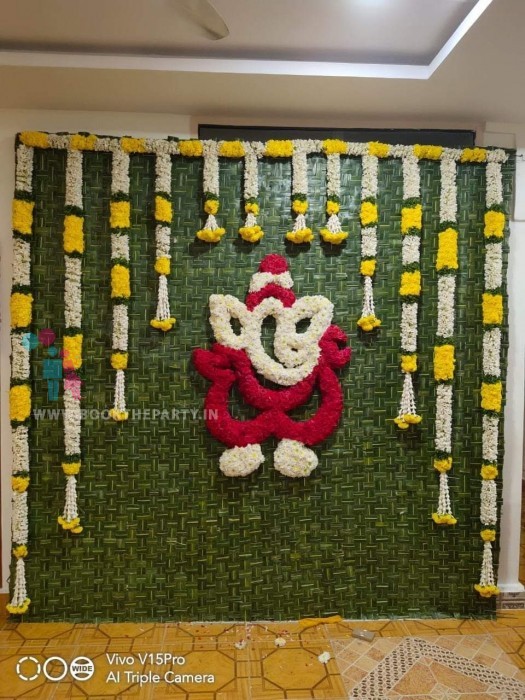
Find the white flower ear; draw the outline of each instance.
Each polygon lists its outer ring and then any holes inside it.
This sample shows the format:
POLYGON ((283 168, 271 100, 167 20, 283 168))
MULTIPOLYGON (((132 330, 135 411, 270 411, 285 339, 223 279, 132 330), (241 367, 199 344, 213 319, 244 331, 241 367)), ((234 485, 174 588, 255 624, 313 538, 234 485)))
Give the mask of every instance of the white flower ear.
POLYGON ((219 295, 215 294, 210 296, 209 304, 210 308, 210 321, 216 341, 219 343, 235 349, 243 349, 246 345, 245 337, 249 323, 249 312, 244 303, 230 295, 219 295), (236 333, 232 324, 232 319, 237 319, 240 325, 240 333, 236 333))

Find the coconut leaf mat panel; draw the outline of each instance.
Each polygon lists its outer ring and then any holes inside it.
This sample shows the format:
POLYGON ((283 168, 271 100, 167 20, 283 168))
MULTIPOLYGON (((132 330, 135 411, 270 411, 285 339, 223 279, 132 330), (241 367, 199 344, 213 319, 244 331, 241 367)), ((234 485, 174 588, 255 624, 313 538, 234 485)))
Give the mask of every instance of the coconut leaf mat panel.
MULTIPOLYGON (((419 325, 420 371, 415 379, 422 425, 405 433, 395 427, 400 389, 399 358, 402 174, 399 160, 381 160, 379 174, 378 264, 374 287, 376 307, 383 326, 370 338, 356 328, 362 304, 359 217, 361 159, 341 158, 342 207, 350 235, 343 247, 325 245, 295 246, 283 240, 290 227, 290 162, 263 160, 260 166, 260 221, 267 235, 255 246, 236 236, 241 221, 242 164, 229 159, 220 166, 221 222, 228 233, 216 247, 194 239, 201 222, 202 160, 173 158, 172 189, 174 212, 170 304, 177 326, 166 335, 150 327, 156 304, 154 193, 155 159, 147 154, 131 155, 131 207, 130 258, 132 293, 129 308, 129 367, 125 379, 130 420, 119 424, 98 414, 112 405, 110 263, 109 206, 112 160, 107 153, 85 152, 84 196, 86 247, 83 270, 84 333, 82 463, 77 492, 84 531, 75 537, 56 526, 64 499, 62 420, 50 416, 32 421, 30 435, 32 481, 29 496, 31 558, 27 558, 27 581, 32 601, 28 619, 85 621, 286 619, 337 614, 347 617, 491 615, 495 599, 483 600, 472 590, 480 569, 479 500, 481 453, 481 412, 479 406, 482 331, 480 298, 483 290, 483 231, 485 168, 481 164, 458 168, 459 271, 456 338, 458 375, 454 415, 454 467, 450 482, 458 525, 441 529, 431 521, 439 490, 433 463, 435 396, 432 362, 436 323, 437 285, 436 260, 440 189, 439 162, 421 161, 424 226, 421 254, 423 289, 419 325), (217 467, 223 447, 208 435, 203 418, 203 401, 209 384, 194 370, 189 358, 194 347, 208 348, 213 341, 207 310, 210 293, 228 293, 244 300, 250 279, 264 255, 276 252, 287 256, 297 296, 322 293, 335 304, 334 321, 348 333, 354 355, 341 374, 345 404, 343 419, 332 437, 316 449, 320 464, 308 479, 287 479, 272 468, 273 441, 262 446, 267 460, 255 474, 239 479, 225 477, 217 467)), ((60 344, 64 332, 62 239, 66 155, 62 150, 35 150, 35 224, 32 238, 34 329, 53 328, 60 344)), ((310 197, 309 223, 316 232, 324 223, 326 160, 319 156, 308 157, 310 197)), ((44 348, 32 353, 33 409, 61 407, 61 402, 50 404, 42 374, 44 348)), ((513 158, 503 165, 505 203, 510 202, 513 158)), ((239 417, 247 414, 234 394, 231 411, 239 417)))

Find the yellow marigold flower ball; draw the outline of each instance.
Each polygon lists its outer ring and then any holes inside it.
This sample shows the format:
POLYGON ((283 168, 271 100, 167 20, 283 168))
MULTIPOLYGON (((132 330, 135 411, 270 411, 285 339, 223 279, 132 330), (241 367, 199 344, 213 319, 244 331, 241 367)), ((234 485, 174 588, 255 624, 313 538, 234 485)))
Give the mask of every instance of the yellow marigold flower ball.
POLYGON ((127 420, 129 417, 129 412, 127 411, 121 411, 117 409, 113 408, 109 410, 109 416, 114 420, 117 422, 121 422, 127 420))
POLYGON ((172 329, 176 322, 176 318, 171 318, 162 320, 156 319, 150 320, 150 325, 154 328, 161 331, 166 332, 172 329))
POLYGON ((131 209, 129 201, 112 201, 110 204, 110 228, 130 228, 130 213, 131 209))
POLYGON ((486 162, 486 149, 482 148, 465 148, 461 155, 461 162, 486 162))
POLYGON ((82 354, 83 334, 78 334, 73 336, 65 336, 63 344, 64 354, 63 365, 65 369, 77 369, 81 367, 82 363, 82 354))
POLYGON ((406 423, 413 425, 421 423, 422 419, 422 416, 415 414, 404 414, 403 418, 406 423))
POLYGON ((307 212, 308 208, 308 203, 306 200, 302 200, 294 199, 292 204, 292 208, 295 213, 300 214, 304 214, 307 212))
POLYGON ((244 157, 245 153, 244 147, 242 143, 238 140, 234 141, 224 141, 220 144, 219 151, 219 155, 224 157, 235 158, 240 158, 244 157))
POLYGON ((345 141, 338 139, 327 139, 323 141, 323 150, 326 155, 339 154, 346 154, 348 149, 345 141))
POLYGON ((130 272, 128 268, 120 264, 112 265, 111 272, 111 298, 129 298, 131 294, 130 287, 130 272))
POLYGON ((12 549, 13 554, 17 559, 24 558, 26 557, 28 553, 28 549, 26 545, 22 544, 23 545, 18 545, 12 549))
POLYGON ((334 245, 339 245, 348 237, 348 233, 341 231, 337 232, 333 232, 326 228, 320 229, 320 234, 324 242, 334 245))
POLYGON ((422 229, 422 208, 420 204, 413 207, 402 207, 401 216, 401 228, 402 234, 406 234, 411 229, 422 229))
POLYGON ((214 229, 202 229, 197 232, 196 235, 199 239, 209 243, 216 243, 220 241, 225 232, 225 228, 218 228, 214 229))
POLYGON ((219 209, 219 202, 218 200, 214 200, 208 199, 210 200, 206 200, 204 206, 204 210, 207 214, 211 215, 215 215, 218 213, 219 209))
POLYGON ((454 229, 448 228, 444 231, 440 232, 438 238, 439 240, 436 264, 436 269, 439 270, 446 268, 451 269, 458 269, 458 232, 454 229))
POLYGON ((142 153, 146 151, 145 140, 142 138, 122 137, 120 140, 121 147, 125 152, 130 153, 142 153))
POLYGON ((375 156, 379 158, 384 158, 389 156, 390 150, 390 145, 385 143, 377 142, 368 142, 368 155, 375 156))
POLYGON ((160 257, 156 259, 155 266, 155 271, 160 275, 169 275, 171 270, 171 262, 170 258, 166 257, 160 257))
POLYGON ((494 383, 482 383, 481 390, 481 407, 484 409, 499 412, 501 411, 502 397, 502 382, 496 382, 494 383))
POLYGON ((417 355, 415 354, 413 355, 402 355, 401 362, 401 368, 403 372, 409 373, 413 373, 417 371, 417 355))
POLYGON ((271 139, 267 141, 264 153, 265 156, 270 157, 278 158, 283 157, 292 157, 294 148, 292 140, 273 140, 271 139))
POLYGON ((68 476, 76 475, 80 472, 81 462, 73 462, 69 463, 64 461, 62 464, 63 473, 68 476))
POLYGON ((123 370, 127 369, 128 365, 128 352, 113 352, 111 356, 111 365, 113 369, 118 370, 123 370))
POLYGON ((480 531, 480 535, 483 541, 487 542, 491 542, 495 541, 496 537, 496 531, 492 529, 484 529, 480 531))
POLYGON ((31 387, 25 384, 17 385, 10 388, 10 420, 15 421, 22 422, 29 418, 31 411, 31 387))
POLYGON ((363 260, 360 264, 360 274, 364 276, 372 276, 375 274, 376 264, 376 260, 363 260))
POLYGON ((408 271, 402 273, 400 289, 400 296, 419 296, 421 292, 421 274, 419 270, 414 271, 408 271))
POLYGON ((64 220, 63 247, 65 252, 69 254, 74 253, 78 253, 82 254, 84 251, 84 234, 83 230, 84 218, 76 215, 66 215, 64 220))
POLYGON ((14 292, 11 296, 10 301, 11 325, 12 328, 23 328, 29 326, 32 320, 32 308, 33 298, 32 294, 26 294, 18 292, 14 292))
POLYGON ((198 140, 187 140, 179 142, 179 152, 182 156, 189 157, 198 157, 202 156, 203 150, 202 146, 202 142, 198 140))
POLYGON ((94 150, 97 140, 97 136, 93 134, 87 136, 79 134, 75 134, 70 137, 70 148, 78 150, 87 150, 89 151, 94 150))
POLYGON ((29 477, 13 476, 11 482, 12 480, 12 490, 19 493, 22 493, 26 491, 29 485, 30 480, 29 477))
POLYGON ((264 233, 262 229, 259 225, 248 227, 243 227, 239 228, 239 234, 246 242, 254 243, 258 241, 263 237, 264 233))
POLYGON ((449 514, 440 514, 436 512, 432 514, 432 518, 436 524, 443 525, 454 525, 457 523, 457 519, 453 516, 449 514))
POLYGON ((296 231, 286 232, 286 239, 292 242, 297 244, 308 243, 312 241, 314 237, 312 232, 310 228, 304 228, 296 231))
POLYGON ((448 458, 438 459, 434 459, 434 467, 438 472, 443 473, 449 471, 452 467, 452 457, 446 457, 448 458))
POLYGON ((361 225, 365 227, 373 224, 377 223, 378 217, 378 213, 377 204, 367 201, 361 203, 360 211, 360 215, 361 225))
POLYGON ((365 316, 360 318, 357 322, 358 327, 360 327, 362 331, 368 332, 373 330, 381 325, 381 321, 373 315, 365 316))
POLYGON ((31 235, 33 222, 33 212, 35 204, 34 202, 27 201, 18 199, 14 199, 12 205, 12 230, 24 235, 31 235))
POLYGON ((503 298, 501 294, 483 293, 482 298, 482 306, 483 324, 487 325, 490 324, 501 325, 503 318, 503 298))
POLYGON ((498 587, 494 585, 484 586, 480 584, 475 584, 474 589, 483 597, 488 598, 499 595, 500 592, 498 587))
POLYGON ((250 213, 256 216, 259 214, 259 205, 255 202, 247 202, 245 205, 245 213, 250 213))
POLYGON ((49 135, 43 132, 33 131, 25 131, 20 133, 20 142, 29 147, 40 148, 49 148, 49 135))
POLYGON ((481 471, 481 475, 484 480, 491 480, 496 479, 499 473, 497 467, 494 465, 487 464, 482 466, 481 471))
POLYGON ((485 212, 484 219, 484 233, 485 237, 493 237, 502 238, 504 234, 505 220, 505 213, 498 211, 490 210, 485 212))
POLYGON ((340 210, 340 205, 338 202, 328 199, 326 205, 326 211, 329 216, 338 214, 340 210))
POLYGON ((156 194, 155 201, 155 217, 156 221, 166 223, 172 223, 173 214, 172 203, 164 197, 156 194))
POLYGON ((434 377, 436 381, 447 381, 453 379, 455 367, 455 349, 453 345, 448 344, 434 347, 434 377))
POLYGON ((413 148, 414 155, 419 159, 440 160, 443 150, 443 146, 427 146, 416 144, 413 148))

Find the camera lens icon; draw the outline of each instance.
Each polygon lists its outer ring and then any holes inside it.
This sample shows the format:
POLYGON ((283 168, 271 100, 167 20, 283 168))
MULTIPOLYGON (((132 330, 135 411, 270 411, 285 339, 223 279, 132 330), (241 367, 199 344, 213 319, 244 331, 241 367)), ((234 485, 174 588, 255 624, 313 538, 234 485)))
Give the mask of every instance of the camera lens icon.
POLYGON ((70 665, 70 673, 73 678, 78 681, 88 681, 94 674, 95 669, 93 661, 87 657, 79 656, 72 661, 70 665))

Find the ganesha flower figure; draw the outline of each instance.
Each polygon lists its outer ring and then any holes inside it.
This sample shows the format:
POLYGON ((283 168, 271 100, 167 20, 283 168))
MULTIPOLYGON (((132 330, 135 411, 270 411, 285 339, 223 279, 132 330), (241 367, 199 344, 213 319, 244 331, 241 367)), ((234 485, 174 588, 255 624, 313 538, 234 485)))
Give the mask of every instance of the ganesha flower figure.
POLYGON ((287 477, 307 477, 318 464, 317 456, 310 447, 323 441, 335 430, 343 410, 343 393, 335 371, 349 362, 351 353, 346 335, 339 327, 332 325, 333 305, 328 299, 320 295, 297 298, 292 290, 293 283, 286 260, 278 255, 272 254, 265 257, 252 277, 245 304, 230 295, 210 295, 210 321, 216 342, 210 350, 196 349, 193 353, 193 361, 198 372, 212 383, 205 400, 206 425, 212 435, 227 446, 220 459, 220 469, 226 476, 245 476, 255 471, 264 461, 261 444, 272 435, 280 441, 274 453, 274 467, 287 477), (246 403, 260 412, 256 417, 246 420, 232 418, 228 407, 230 390, 235 385, 246 403), (320 392, 320 404, 314 415, 302 421, 292 419, 288 413, 309 400, 316 389, 320 392), (262 323, 269 316, 275 317, 274 359, 264 349, 261 337, 262 323), (259 383, 258 375, 283 388, 269 388, 259 383), (310 322, 306 332, 298 332, 297 324, 305 319, 310 322), (232 325, 232 319, 236 319, 237 333, 232 325))

